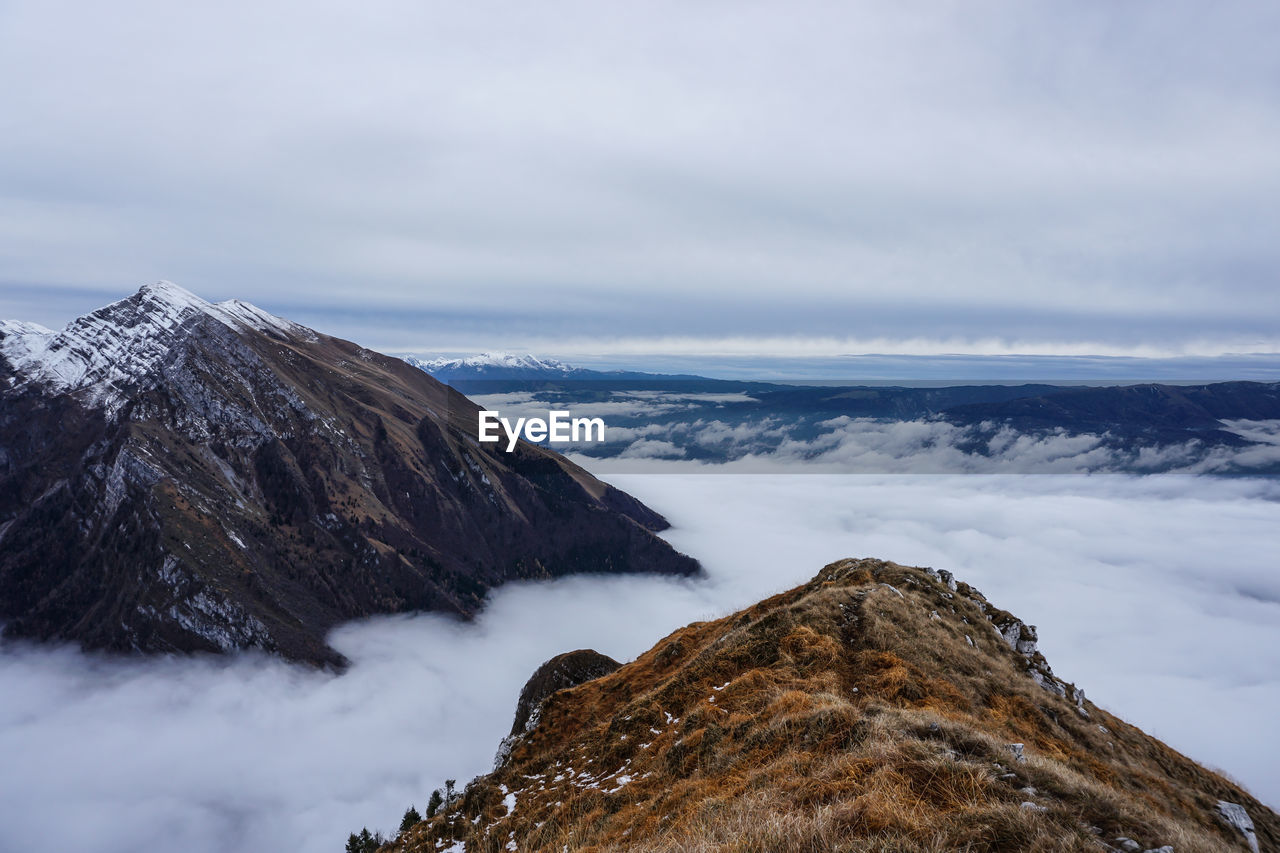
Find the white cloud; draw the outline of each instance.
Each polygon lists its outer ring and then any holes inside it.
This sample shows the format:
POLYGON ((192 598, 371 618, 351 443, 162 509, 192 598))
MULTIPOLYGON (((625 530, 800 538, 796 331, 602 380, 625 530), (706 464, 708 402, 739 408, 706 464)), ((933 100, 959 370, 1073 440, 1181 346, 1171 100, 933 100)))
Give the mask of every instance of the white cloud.
POLYGON ((1269 444, 1280 444, 1280 420, 1263 420, 1231 419, 1222 421, 1226 429, 1254 442, 1269 444))
POLYGON ((8 646, 0 656, 0 848, 59 847, 86 851, 290 849, 326 853, 364 824, 390 830, 411 801, 421 807, 433 786, 488 770, 498 740, 509 727, 519 687, 538 664, 561 651, 587 646, 626 660, 684 623, 724 614, 809 578, 830 559, 866 555, 949 569, 1040 629, 1042 647, 1058 674, 1081 685, 1094 700, 1207 764, 1223 768, 1273 805, 1280 804, 1280 750, 1263 733, 1280 702, 1280 556, 1280 495, 1269 481, 1186 477, 746 475, 749 465, 707 466, 633 459, 649 473, 611 478, 676 523, 667 538, 704 562, 708 579, 584 578, 504 588, 473 625, 434 616, 383 618, 344 627, 332 639, 355 665, 337 678, 257 658, 120 662, 62 650, 8 646))
POLYGON ((642 439, 631 444, 620 454, 620 458, 627 459, 641 459, 664 458, 678 459, 685 457, 685 451, 671 442, 649 439, 642 439))
MULTIPOLYGON (((961 426, 944 420, 888 420, 842 416, 818 422, 819 434, 810 436, 808 425, 768 416, 731 425, 719 420, 661 421, 634 428, 613 428, 609 432, 610 441, 651 442, 660 437, 676 447, 706 447, 752 470, 839 473, 991 474, 998 473, 1058 474, 1175 472, 1193 474, 1268 472, 1280 465, 1280 430, 1273 421, 1230 420, 1227 430, 1259 443, 1242 447, 1211 445, 1196 437, 1146 447, 1103 433, 1074 433, 1061 428, 1027 433, 993 421, 961 426)), ((631 470, 622 460, 654 454, 623 451, 612 457, 592 461, 599 470, 614 472, 631 470)))

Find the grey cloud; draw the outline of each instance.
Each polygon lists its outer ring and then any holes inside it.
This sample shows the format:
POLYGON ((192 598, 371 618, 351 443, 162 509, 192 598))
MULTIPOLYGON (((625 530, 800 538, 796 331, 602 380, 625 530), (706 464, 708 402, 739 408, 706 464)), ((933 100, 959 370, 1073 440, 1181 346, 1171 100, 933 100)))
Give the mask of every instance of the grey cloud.
MULTIPOLYGON (((140 1, 102 10, 62 3, 10 3, 0 41, 0 69, 18 84, 0 95, 8 130, 0 141, 0 210, 9 278, 49 290, 91 285, 110 297, 164 276, 212 298, 243 297, 282 313, 303 306, 323 328, 373 346, 426 349, 450 330, 449 314, 477 318, 467 349, 524 339, 548 350, 568 326, 606 352, 624 312, 634 334, 892 337, 1167 346, 1278 346, 1262 318, 1280 312, 1271 282, 1277 263, 1276 56, 1268 39, 1276 11, 1245 3, 1094 9, 991 3, 910 10, 676 4, 629 11, 565 2, 532 14, 504 6, 388 3, 376 15, 335 4, 225 4, 213 12, 140 1), (361 327, 358 313, 381 310, 380 322, 361 327)), ((25 307, 5 295, 0 314, 25 307)))

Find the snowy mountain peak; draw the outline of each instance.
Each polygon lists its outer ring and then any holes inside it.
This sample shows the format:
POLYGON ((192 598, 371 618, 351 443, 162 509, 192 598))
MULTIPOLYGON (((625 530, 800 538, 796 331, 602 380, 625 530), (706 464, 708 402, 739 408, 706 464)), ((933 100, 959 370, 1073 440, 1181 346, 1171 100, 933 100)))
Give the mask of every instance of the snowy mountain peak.
POLYGON ((518 354, 501 351, 486 351, 474 356, 455 358, 420 359, 411 356, 404 359, 411 364, 433 375, 444 373, 452 374, 461 371, 471 374, 489 375, 494 374, 541 374, 559 376, 570 375, 582 370, 562 361, 542 358, 529 354, 518 354))
POLYGON ((569 370, 573 369, 569 364, 553 359, 542 359, 530 354, 523 355, 504 352, 485 352, 462 361, 469 366, 481 366, 490 365, 495 366, 553 370, 569 370))
POLYGON ((12 369, 11 388, 40 383, 65 393, 84 392, 87 402, 113 410, 122 399, 121 388, 139 381, 154 370, 177 343, 184 340, 201 317, 209 317, 234 330, 248 329, 297 337, 307 341, 318 340, 313 331, 235 299, 213 304, 170 281, 144 285, 134 294, 74 320, 59 332, 21 321, 0 321, 0 353, 12 369))
POLYGON ((154 283, 144 285, 138 290, 137 295, 160 303, 170 304, 175 306, 190 307, 202 309, 210 304, 193 293, 167 280, 161 280, 154 283))

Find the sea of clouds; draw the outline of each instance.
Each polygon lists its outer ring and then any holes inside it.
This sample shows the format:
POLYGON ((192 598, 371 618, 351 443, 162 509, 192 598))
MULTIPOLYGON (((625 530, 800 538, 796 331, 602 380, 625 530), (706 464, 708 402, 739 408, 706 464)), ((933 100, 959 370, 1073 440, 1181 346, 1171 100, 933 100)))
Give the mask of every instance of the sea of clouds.
POLYGON ((377 618, 341 627, 331 640, 354 664, 339 677, 256 656, 122 661, 63 649, 7 643, 0 651, 0 849, 57 848, 85 851, 185 850, 200 853, 273 849, 339 851, 348 833, 363 826, 393 831, 410 802, 421 806, 446 777, 464 781, 489 769, 497 743, 510 727, 517 692, 538 663, 562 651, 589 646, 625 661, 680 625, 720 615, 808 579, 825 563, 846 556, 873 556, 950 570, 1040 630, 1041 648, 1059 676, 1079 684, 1093 700, 1210 766, 1227 771, 1273 807, 1280 804, 1280 744, 1271 736, 1280 685, 1280 484, 1262 479, 1173 476, 882 475, 751 473, 733 464, 712 468, 646 460, 610 479, 668 516, 675 526, 666 538, 702 561, 708 575, 699 581, 640 577, 580 578, 502 588, 472 624, 433 615, 377 618))
POLYGON ((549 408, 566 408, 576 417, 600 417, 606 421, 605 444, 578 443, 570 448, 591 457, 590 468, 605 475, 635 470, 629 460, 733 460, 737 471, 830 473, 989 474, 1167 473, 1224 474, 1274 473, 1280 465, 1280 420, 1224 420, 1221 428, 1248 441, 1237 446, 1208 442, 1188 431, 1185 438, 1139 441, 1105 431, 1075 431, 1063 427, 1023 430, 1002 422, 954 423, 940 417, 902 420, 861 417, 797 417, 794 413, 766 411, 744 415, 725 405, 753 400, 748 394, 681 393, 654 391, 615 391, 605 400, 556 404, 554 394, 519 392, 475 396, 481 407, 500 411, 507 417, 546 417, 549 408))

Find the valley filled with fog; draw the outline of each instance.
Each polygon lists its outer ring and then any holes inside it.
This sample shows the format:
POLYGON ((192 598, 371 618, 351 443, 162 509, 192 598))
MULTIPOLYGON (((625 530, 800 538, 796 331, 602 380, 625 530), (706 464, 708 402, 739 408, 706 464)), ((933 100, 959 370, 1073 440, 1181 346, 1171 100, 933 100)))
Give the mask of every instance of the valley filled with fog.
POLYGON ((1280 748, 1270 731, 1280 701, 1280 482, 1259 478, 798 473, 800 465, 765 474, 736 465, 702 466, 649 459, 623 474, 613 459, 608 479, 670 518, 666 539, 704 563, 706 578, 588 577, 503 587, 470 625, 435 615, 378 618, 340 628, 331 640, 354 664, 340 677, 257 656, 129 661, 10 642, 0 652, 0 750, 8 771, 0 779, 0 848, 226 851, 253 849, 340 850, 348 832, 364 826, 393 831, 408 804, 424 805, 433 787, 488 771, 499 740, 509 729, 519 688, 540 662, 563 651, 587 646, 626 661, 689 621, 716 617, 809 579, 829 560, 863 555, 952 570, 1002 608, 1039 627, 1040 647, 1060 678, 1080 685, 1093 701, 1247 786, 1272 807, 1280 803, 1280 748))
MULTIPOLYGON (((1256 416, 1258 403, 1273 415, 1279 387, 1273 383, 1248 385, 1249 403, 1234 402, 1200 422, 1186 418, 1185 401, 1172 393, 1166 411, 1110 410, 1083 418, 1052 409, 1036 418, 1010 417, 1007 411, 952 409, 906 400, 895 416, 892 405, 870 399, 946 393, 981 394, 981 386, 933 389, 759 385, 734 392, 708 392, 589 387, 570 384, 549 389, 475 395, 474 400, 484 408, 515 418, 546 418, 550 409, 571 410, 573 416, 600 418, 608 424, 604 440, 589 437, 556 446, 583 455, 592 471, 604 476, 635 469, 632 460, 677 460, 710 464, 734 462, 734 471, 887 474, 1077 474, 1081 473, 1274 475, 1280 472, 1280 418, 1256 416), (848 414, 845 407, 879 414, 848 414)), ((1167 394, 1175 388, 1137 385, 1120 391, 1141 399, 1156 389, 1167 394)), ((1052 394, 1072 391, 1064 386, 1021 386, 1046 390, 1051 396, 1038 398, 1047 406, 1060 399, 1052 394)), ((1039 393, 995 383, 989 386, 1011 395, 1039 393)), ((1205 389, 1235 389, 1242 385, 1225 383, 1205 389)), ((1093 393, 1112 393, 1094 385, 1093 393)))

